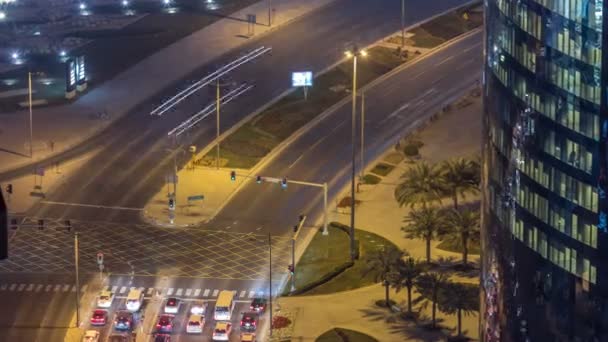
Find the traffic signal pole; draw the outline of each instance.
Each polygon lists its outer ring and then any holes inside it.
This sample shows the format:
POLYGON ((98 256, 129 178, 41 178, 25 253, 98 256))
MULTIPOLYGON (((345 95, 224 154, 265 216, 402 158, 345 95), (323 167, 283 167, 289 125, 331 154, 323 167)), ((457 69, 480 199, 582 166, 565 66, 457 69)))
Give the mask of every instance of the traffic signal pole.
POLYGON ((291 284, 291 292, 294 292, 296 290, 295 283, 296 278, 295 257, 295 244, 300 231, 306 219, 306 216, 301 216, 298 225, 294 226, 294 234, 292 238, 292 259, 291 284))

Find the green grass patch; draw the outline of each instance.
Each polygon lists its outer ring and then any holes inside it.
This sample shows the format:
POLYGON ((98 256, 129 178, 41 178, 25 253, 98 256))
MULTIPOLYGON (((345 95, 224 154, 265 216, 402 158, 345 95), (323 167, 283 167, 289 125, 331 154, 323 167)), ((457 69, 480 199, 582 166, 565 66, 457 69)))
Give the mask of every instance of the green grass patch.
POLYGON ((398 152, 393 152, 389 154, 384 158, 385 163, 386 162, 392 164, 399 164, 404 158, 403 154, 398 152))
POLYGON ((366 184, 377 184, 381 182, 381 178, 375 175, 371 174, 365 174, 363 178, 363 183, 366 184))
MULTIPOLYGON (((360 251, 361 254, 359 259, 355 261, 354 265, 327 282, 316 287, 305 293, 305 295, 313 295, 326 294, 354 289, 375 283, 373 272, 363 276, 362 273, 366 266, 368 255, 381 249, 390 246, 397 248, 393 243, 376 234, 360 230, 355 230, 355 238, 359 241, 360 251)), ((334 248, 334 253, 339 253, 340 257, 345 256, 349 261, 349 239, 348 235, 343 233, 339 235, 341 239, 334 248)), ((309 273, 314 279, 319 278, 322 274, 309 273)), ((307 266, 298 264, 299 269, 307 266)), ((327 237, 321 235, 322 238, 327 237)))
MULTIPOLYGON (((444 239, 436 248, 447 251, 452 252, 458 253, 462 253, 463 250, 461 241, 458 239, 444 239)), ((474 254, 479 255, 481 251, 480 250, 480 243, 478 239, 474 239, 469 241, 468 245, 469 251, 469 255, 474 254)))
POLYGON ((339 328, 334 328, 324 333, 315 340, 315 342, 379 342, 376 339, 368 335, 355 331, 347 329, 339 328))
POLYGON ((408 38, 408 45, 411 45, 415 47, 426 48, 433 48, 439 45, 446 40, 439 37, 434 36, 429 32, 423 28, 417 27, 410 31, 413 35, 412 37, 408 38))
MULTIPOLYGON (((282 98, 276 103, 255 117, 221 143, 222 150, 226 152, 221 156, 228 159, 227 167, 250 168, 281 142, 325 110, 347 96, 352 83, 352 61, 346 61, 330 71, 315 78, 315 85, 308 90, 307 100, 301 90, 295 91, 282 98)), ((405 61, 391 49, 383 47, 374 47, 368 51, 368 56, 359 60, 358 81, 360 87, 393 69, 405 61)), ((210 152, 205 158, 214 158, 214 152, 210 152)))
POLYGON ((393 167, 395 166, 384 163, 379 163, 374 166, 374 168, 369 172, 382 176, 386 176, 395 168, 393 167))

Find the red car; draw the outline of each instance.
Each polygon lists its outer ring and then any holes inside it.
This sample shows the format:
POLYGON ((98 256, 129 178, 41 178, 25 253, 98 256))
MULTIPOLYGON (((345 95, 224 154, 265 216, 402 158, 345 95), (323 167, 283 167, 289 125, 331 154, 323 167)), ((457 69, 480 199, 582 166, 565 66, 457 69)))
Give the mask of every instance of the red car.
POLYGON ((245 312, 247 313, 243 313, 242 318, 240 324, 242 330, 249 331, 255 331, 257 324, 258 319, 258 315, 257 313, 249 312, 245 312))
POLYGON ((174 317, 173 315, 169 315, 165 314, 160 316, 158 322, 156 326, 156 331, 159 333, 171 333, 173 329, 173 325, 172 325, 174 317))
POLYGON ((105 325, 107 321, 107 311, 98 309, 96 311, 95 309, 91 317, 90 321, 92 325, 105 325))

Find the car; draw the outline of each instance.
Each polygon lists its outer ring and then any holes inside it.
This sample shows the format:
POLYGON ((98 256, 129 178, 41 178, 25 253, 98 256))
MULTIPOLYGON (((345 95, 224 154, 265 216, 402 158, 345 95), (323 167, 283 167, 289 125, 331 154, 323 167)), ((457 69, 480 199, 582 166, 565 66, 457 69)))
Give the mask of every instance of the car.
POLYGON ((100 333, 98 331, 94 330, 87 330, 85 333, 85 334, 82 341, 85 342, 98 342, 99 340, 100 333))
POLYGON ((215 340, 228 341, 229 339, 230 334, 232 330, 232 324, 227 322, 217 322, 214 329, 212 336, 212 339, 215 340))
POLYGON ((267 305, 267 300, 264 298, 259 298, 259 297, 253 299, 250 306, 250 310, 253 311, 260 313, 264 313, 266 309, 267 305))
POLYGON ((199 314, 195 314, 191 315, 188 321, 186 328, 186 332, 189 333, 202 333, 202 331, 204 324, 204 316, 198 315, 199 314))
POLYGON ((201 316, 205 315, 207 307, 207 303, 202 301, 195 301, 191 306, 190 312, 193 314, 201 315, 201 316))
POLYGON ((155 337, 154 342, 170 342, 171 340, 170 335, 166 334, 157 334, 155 337))
POLYGON ((241 342, 254 342, 256 341, 256 337, 255 333, 251 332, 245 332, 241 333, 241 342))
POLYGON ((97 306, 101 308, 107 308, 111 307, 112 302, 114 298, 114 294, 110 291, 105 290, 100 292, 97 302, 97 306))
POLYGON ((129 337, 128 335, 120 334, 113 334, 108 337, 108 342, 129 342, 129 337))
POLYGON ((167 313, 174 314, 178 313, 179 307, 181 305, 181 301, 179 299, 171 297, 172 298, 168 298, 164 308, 164 312, 167 313))
POLYGON ((133 313, 130 312, 126 310, 121 310, 116 314, 114 322, 114 328, 117 330, 131 330, 133 327, 133 313))
POLYGON ((132 312, 137 312, 141 307, 143 302, 144 296, 144 292, 140 289, 133 289, 129 291, 126 301, 126 309, 132 312))
POLYGON ((107 321, 107 314, 108 314, 106 310, 99 309, 95 309, 97 310, 94 310, 92 315, 90 319, 91 325, 105 325, 107 321))
POLYGON ((174 316, 172 315, 164 314, 160 316, 159 315, 159 319, 156 325, 156 331, 159 333, 171 333, 173 330, 173 322, 174 316))
POLYGON ((247 313, 243 313, 242 318, 240 322, 241 329, 245 331, 254 331, 256 328, 258 319, 258 315, 257 313, 249 312, 245 312, 247 313))

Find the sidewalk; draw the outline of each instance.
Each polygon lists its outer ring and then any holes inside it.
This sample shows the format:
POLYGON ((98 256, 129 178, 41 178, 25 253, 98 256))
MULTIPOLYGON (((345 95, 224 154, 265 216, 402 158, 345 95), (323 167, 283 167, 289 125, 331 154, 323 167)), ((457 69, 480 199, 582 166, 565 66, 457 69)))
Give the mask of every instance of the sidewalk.
MULTIPOLYGON (((413 323, 401 320, 397 314, 376 306, 375 301, 384 298, 384 288, 379 284, 329 295, 285 297, 279 298, 278 303, 281 311, 274 314, 296 313, 291 341, 315 341, 318 336, 335 327, 350 329, 367 334, 382 342, 399 341, 441 341, 445 332, 424 330, 413 323)), ((411 254, 415 258, 424 259, 425 255, 424 242, 416 239, 406 239, 400 229, 408 208, 400 208, 393 195, 395 185, 408 165, 403 161, 377 185, 364 186, 358 196, 362 202, 357 209, 357 225, 359 229, 371 231, 388 239, 411 254)), ((432 163, 455 157, 470 157, 479 154, 481 137, 481 98, 477 97, 468 106, 450 111, 424 128, 416 136, 426 144, 421 149, 422 159, 432 163), (460 131, 464 134, 452 134, 460 131)), ((478 314, 462 315, 462 332, 472 339, 478 339, 478 314)), ((437 314, 438 323, 451 329, 456 329, 456 316, 445 314, 438 309, 437 314)), ((461 254, 443 251, 435 248, 439 241, 433 241, 432 259, 453 257, 459 261, 461 254)), ((407 300, 405 289, 397 293, 391 288, 390 293, 391 298, 403 307, 407 300)), ((478 283, 478 277, 469 277, 451 276, 452 280, 461 282, 478 283)), ((333 219, 349 225, 349 215, 333 212, 333 219)), ((370 169, 393 151, 391 149, 370 164, 370 169)), ((430 305, 422 311, 423 316, 430 317, 430 305)), ((470 261, 479 262, 479 255, 470 255, 470 261)), ((478 201, 477 197, 469 196, 465 203, 478 201)), ((413 290, 413 299, 420 295, 413 290)))
MULTIPOLYGON (((185 78, 188 74, 231 50, 251 41, 237 36, 247 34, 247 14, 255 14, 259 23, 255 28, 255 38, 312 11, 332 2, 334 0, 276 0, 272 2, 275 12, 272 29, 267 26, 268 10, 266 1, 262 1, 232 14, 230 18, 220 20, 146 58, 134 66, 77 99, 74 103, 53 107, 34 109, 33 130, 34 161, 39 161, 81 143, 136 107, 140 103, 160 92, 170 84, 185 78), (110 117, 106 120, 95 118, 95 114, 106 109, 110 117)), ((0 115, 0 172, 26 165, 33 161, 29 157, 29 140, 28 111, 0 115)))

